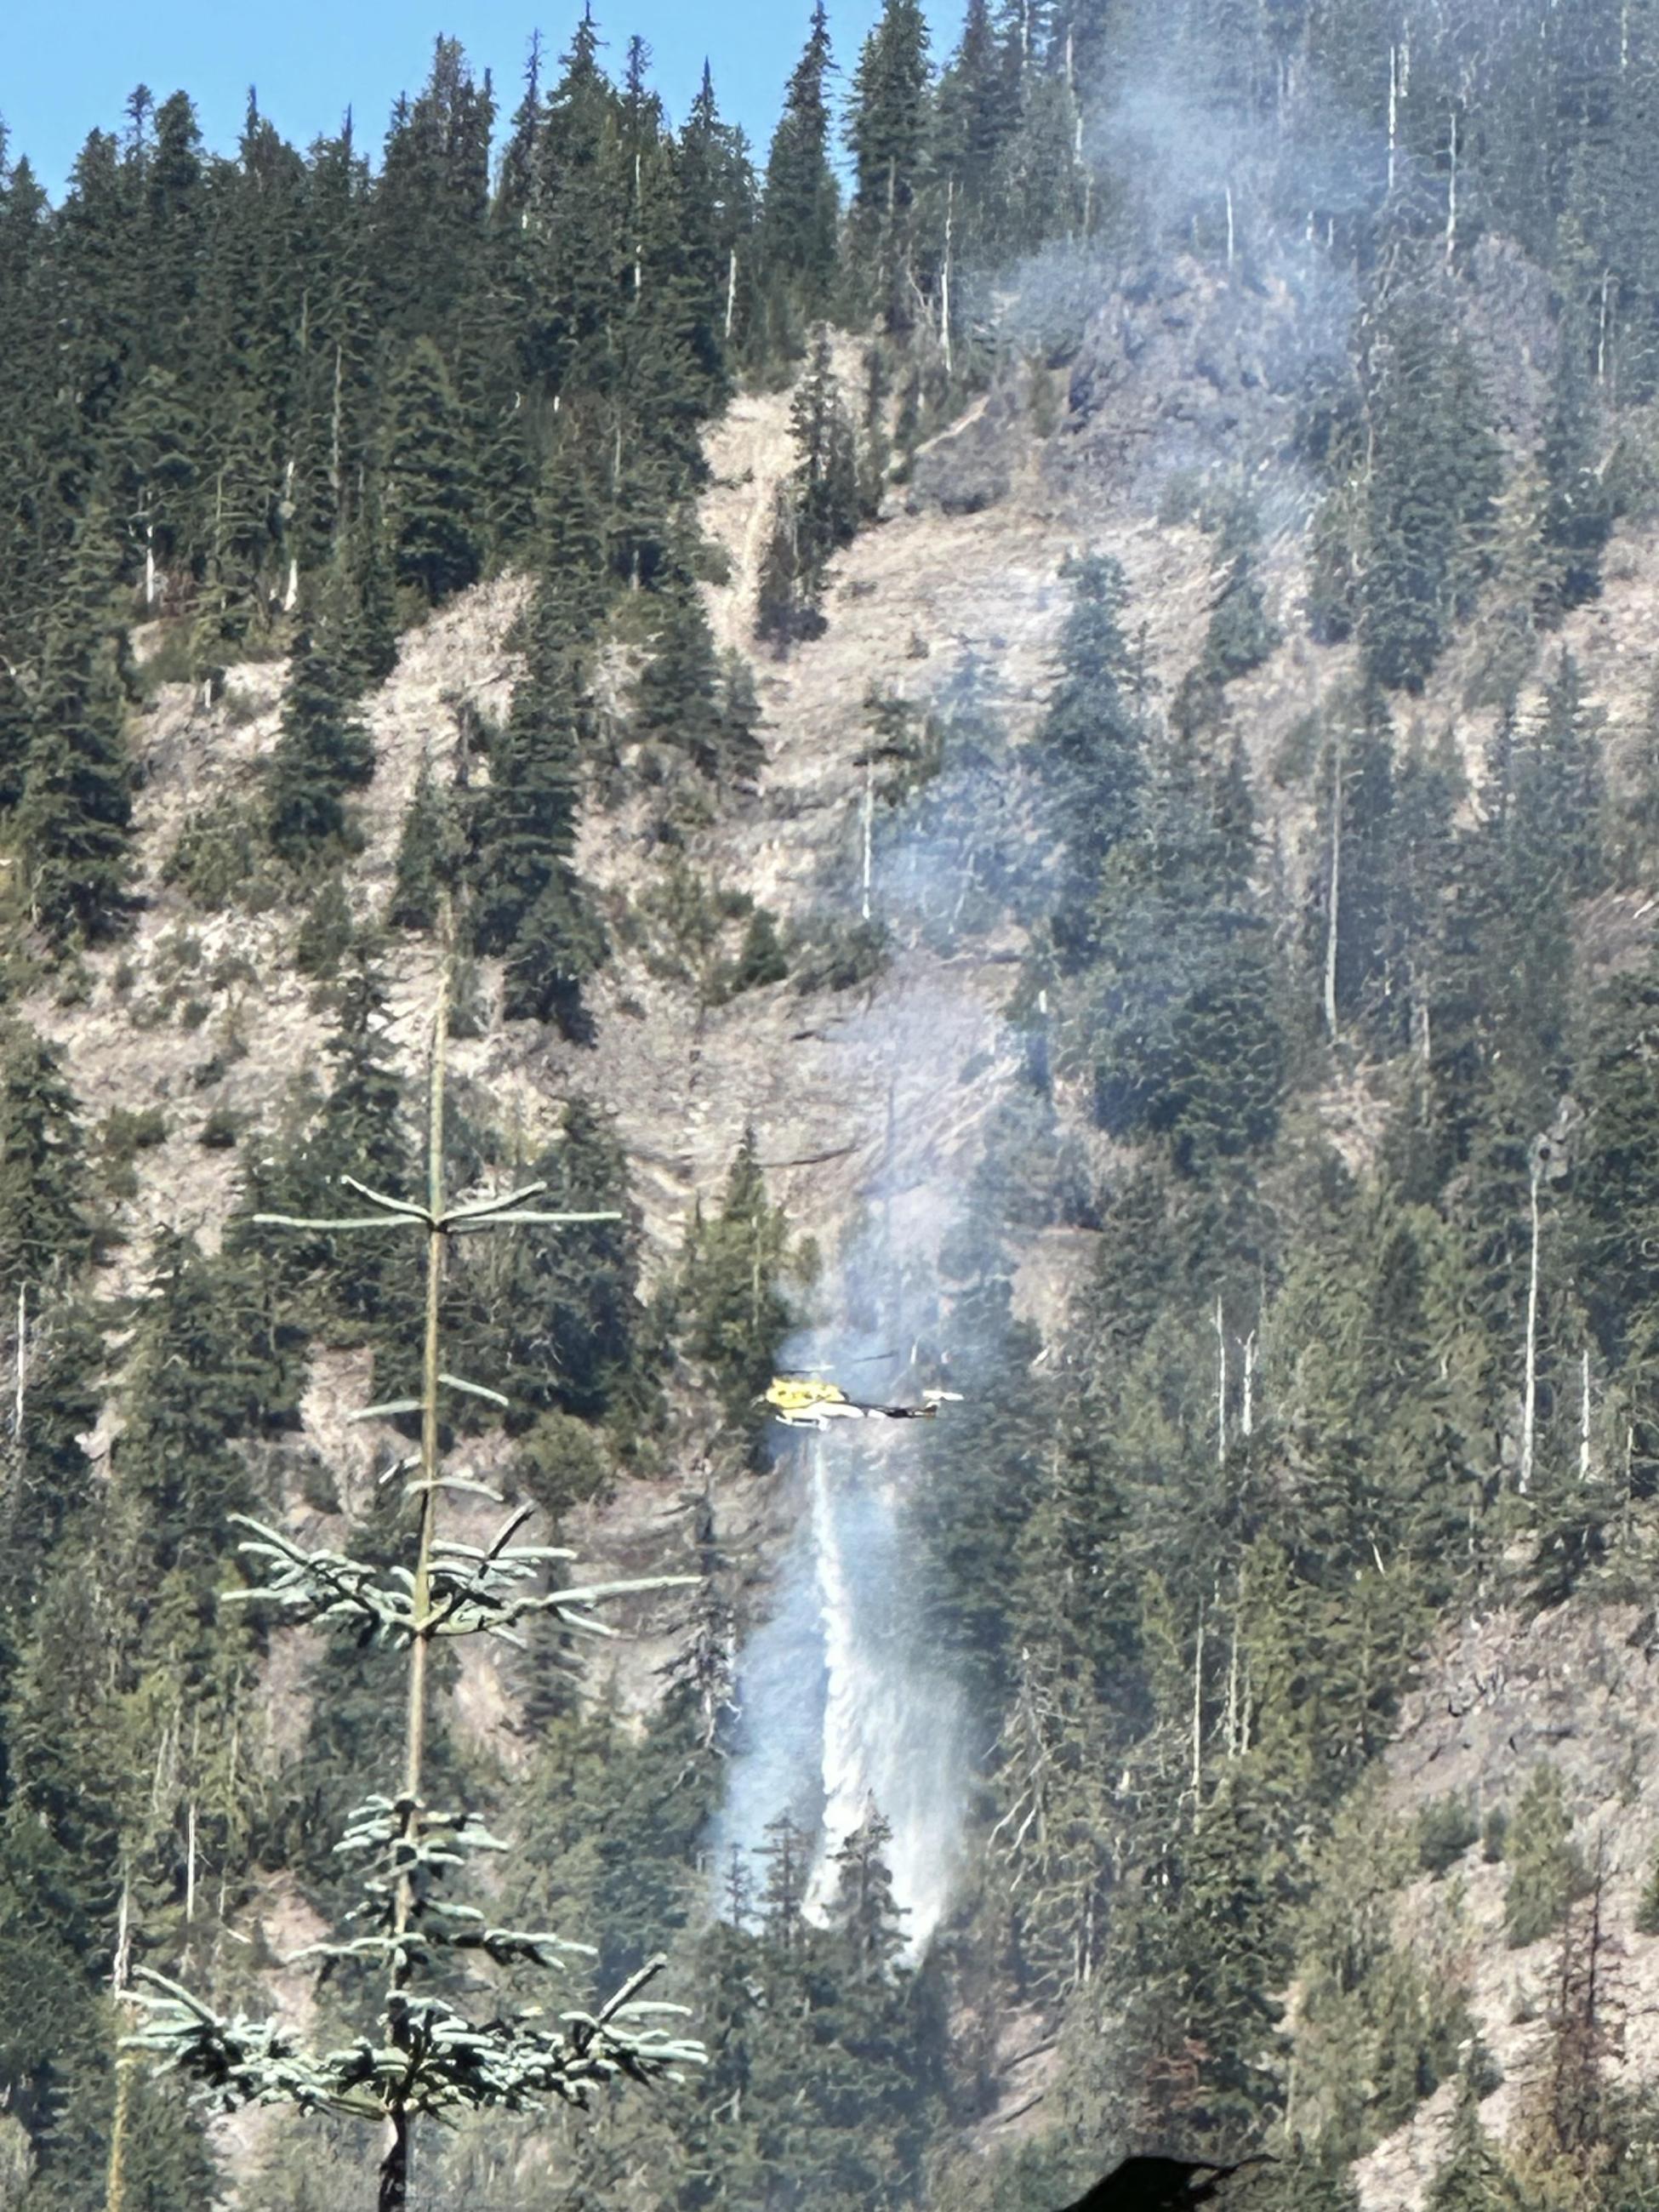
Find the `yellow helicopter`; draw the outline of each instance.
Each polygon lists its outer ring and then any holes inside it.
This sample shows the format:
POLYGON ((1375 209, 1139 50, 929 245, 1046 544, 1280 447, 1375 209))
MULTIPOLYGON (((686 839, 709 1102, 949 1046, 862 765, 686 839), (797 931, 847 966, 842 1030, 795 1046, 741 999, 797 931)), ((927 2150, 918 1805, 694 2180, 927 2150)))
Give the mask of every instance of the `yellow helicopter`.
POLYGON ((961 1401, 961 1393, 939 1389, 923 1389, 921 1403, 884 1403, 852 1399, 836 1382, 807 1374, 775 1376, 760 1401, 782 1425, 823 1431, 836 1420, 934 1419, 943 1403, 961 1401))

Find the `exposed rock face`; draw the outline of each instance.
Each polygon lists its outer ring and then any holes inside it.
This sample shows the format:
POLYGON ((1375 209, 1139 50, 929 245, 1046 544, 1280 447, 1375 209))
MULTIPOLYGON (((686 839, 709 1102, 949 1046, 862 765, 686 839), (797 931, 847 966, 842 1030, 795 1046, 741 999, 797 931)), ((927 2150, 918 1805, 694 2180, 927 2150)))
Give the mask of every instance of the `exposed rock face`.
POLYGON ((1067 416, 1055 464, 1087 483, 1095 495, 1133 502, 1156 499, 1163 480, 1176 471, 1224 467, 1249 477, 1269 456, 1282 457, 1294 427, 1295 408, 1310 374, 1322 361, 1340 358, 1351 301, 1346 287, 1322 274, 1267 275, 1240 268, 1231 279, 1179 256, 1132 276, 1098 308, 1084 334, 1070 374, 1067 416))

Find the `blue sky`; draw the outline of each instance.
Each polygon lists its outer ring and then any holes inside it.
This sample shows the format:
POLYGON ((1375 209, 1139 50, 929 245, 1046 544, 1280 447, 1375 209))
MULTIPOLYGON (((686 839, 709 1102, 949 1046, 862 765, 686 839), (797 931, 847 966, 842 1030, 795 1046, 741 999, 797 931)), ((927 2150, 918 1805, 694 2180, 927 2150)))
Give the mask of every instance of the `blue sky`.
MULTIPOLYGON (((363 144, 378 149, 389 108, 399 90, 418 88, 436 34, 459 35, 477 69, 492 69, 504 109, 514 106, 529 33, 538 21, 549 48, 562 51, 581 0, 282 0, 253 8, 216 0, 172 0, 159 9, 125 0, 35 0, 12 13, 0 67, 0 106, 13 157, 27 153, 55 198, 89 129, 118 127, 127 93, 142 82, 159 98, 182 88, 194 98, 208 143, 221 149, 234 143, 250 83, 257 86, 261 109, 299 145, 337 127, 343 109, 352 106, 363 144)), ((653 46, 655 81, 678 121, 695 93, 705 52, 712 61, 722 109, 765 149, 786 77, 803 43, 811 0, 595 0, 594 10, 615 67, 635 30, 653 46)), ((849 70, 881 0, 830 0, 837 61, 849 70)), ((952 43, 962 18, 961 0, 933 0, 928 10, 938 53, 952 43)))

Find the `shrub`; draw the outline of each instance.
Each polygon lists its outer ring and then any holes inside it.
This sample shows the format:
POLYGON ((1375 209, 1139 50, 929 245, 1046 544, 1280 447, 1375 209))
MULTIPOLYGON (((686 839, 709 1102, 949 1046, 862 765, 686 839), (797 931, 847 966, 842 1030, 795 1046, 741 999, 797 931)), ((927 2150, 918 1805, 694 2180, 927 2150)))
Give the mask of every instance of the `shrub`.
POLYGON ((1582 1859, 1571 1840, 1571 1820, 1565 1802, 1560 1777, 1553 1767, 1542 1762, 1535 1767, 1516 1809, 1508 1838, 1510 1871, 1505 1905, 1506 1938, 1512 1948, 1524 1947, 1557 1931, 1570 1904, 1586 1893, 1586 1873, 1582 1859))
POLYGON ((873 921, 848 923, 830 917, 811 918, 791 939, 787 952, 798 989, 805 993, 821 991, 839 992, 852 989, 884 974, 890 957, 890 941, 885 926, 873 921))
POLYGON ((162 869, 162 882, 181 890, 192 904, 211 913, 234 908, 249 913, 266 912, 281 896, 280 875, 268 853, 254 808, 245 799, 225 798, 210 805, 182 831, 162 869))
POLYGON ((513 1471, 519 1488, 555 1522, 572 1508, 600 1495, 610 1480, 610 1466, 598 1434, 590 1425, 561 1411, 544 1413, 520 1441, 513 1471))
POLYGON ((1423 1869, 1438 1878, 1481 1838, 1481 1827, 1470 1796, 1453 1792, 1436 1799, 1423 1808, 1419 1819, 1419 1861, 1423 1869))
POLYGON ((155 1147, 165 1142, 167 1133, 166 1117, 159 1106, 135 1109, 117 1106, 105 1119, 100 1131, 100 1142, 106 1159, 112 1163, 130 1163, 139 1152, 155 1147))
POLYGON ((236 1146, 241 1132, 241 1117, 230 1108, 222 1105, 211 1110, 202 1125, 198 1140, 203 1147, 211 1150, 229 1150, 236 1146))

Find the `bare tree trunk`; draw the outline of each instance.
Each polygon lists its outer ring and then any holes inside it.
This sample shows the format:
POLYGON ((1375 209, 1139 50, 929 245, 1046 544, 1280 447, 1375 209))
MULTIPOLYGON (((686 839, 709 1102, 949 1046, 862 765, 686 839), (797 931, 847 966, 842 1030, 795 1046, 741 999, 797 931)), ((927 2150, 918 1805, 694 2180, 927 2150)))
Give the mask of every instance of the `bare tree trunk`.
POLYGON ((333 380, 329 481, 335 501, 337 515, 343 507, 344 496, 343 412, 343 345, 337 343, 333 380))
POLYGON ((20 1285, 17 1299, 13 1420, 13 1437, 21 1443, 25 1425, 28 1354, 27 1324, 27 1294, 26 1285, 20 1285))
POLYGON ((1242 1432, 1247 1441, 1253 1436, 1254 1419, 1254 1388, 1257 1341, 1257 1334, 1253 1330, 1243 1342, 1243 1387, 1242 1417, 1242 1432))
POLYGON ((738 261, 737 248, 734 245, 730 250, 726 296, 724 325, 724 340, 729 344, 733 329, 738 283, 738 261))
POLYGON ((1196 1829, 1201 1812, 1202 1741, 1202 1680, 1206 1633, 1205 1615, 1200 1607, 1194 1649, 1191 1729, 1191 1786, 1194 1802, 1194 1823, 1196 1829))
POLYGON ((1454 103, 1450 112, 1449 154, 1449 162, 1444 251, 1445 261, 1449 267, 1455 258, 1457 237, 1459 172, 1459 134, 1457 109, 1454 103))
POLYGON ((1326 1027, 1329 1041, 1336 1042, 1339 1032, 1337 994, 1340 907, 1341 870, 1346 751, 1343 738, 1340 731, 1336 742, 1332 807, 1332 823, 1324 988, 1326 1027))
POLYGON ((1236 1604, 1232 1618, 1225 1705, 1224 1730, 1226 1754, 1230 1762, 1239 1756, 1240 1714, 1239 1710, 1239 1618, 1236 1604))
POLYGON ((1533 1473, 1535 1439, 1537 1360, 1537 1329, 1540 1281, 1540 1191, 1542 1169, 1535 1156, 1532 1164, 1529 1188, 1530 1235, 1530 1260, 1526 1328, 1524 1389, 1518 1492, 1524 1496, 1528 1491, 1533 1473))
POLYGON ((1591 1357, 1587 1346, 1582 1354, 1579 1468, 1581 1483, 1589 1480, 1592 1469, 1592 1431, 1591 1357))
POLYGON ((873 757, 866 757, 862 808, 862 919, 868 923, 872 915, 872 857, 873 848, 873 757))
POLYGON ((1389 50, 1389 78, 1388 104, 1388 158, 1387 186, 1389 195, 1392 197, 1395 190, 1397 169, 1399 106, 1401 93, 1398 45, 1391 44, 1389 50))
POLYGON ((636 298, 641 294, 643 283, 642 196, 642 155, 636 148, 634 164, 635 215, 635 234, 633 269, 633 288, 636 298))
POLYGON ((951 327, 951 285, 954 219, 954 181, 953 178, 948 184, 944 240, 944 255, 941 275, 941 341, 945 369, 948 380, 953 374, 953 346, 951 327))
POLYGON ((1228 1376, 1227 1352, 1222 1299, 1218 1296, 1215 1311, 1215 1325, 1218 1345, 1218 1379, 1217 1454, 1218 1465, 1224 1467, 1226 1454, 1226 1395, 1228 1376))

